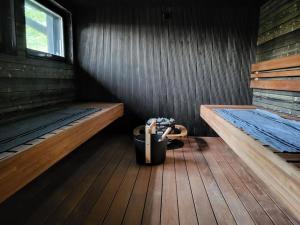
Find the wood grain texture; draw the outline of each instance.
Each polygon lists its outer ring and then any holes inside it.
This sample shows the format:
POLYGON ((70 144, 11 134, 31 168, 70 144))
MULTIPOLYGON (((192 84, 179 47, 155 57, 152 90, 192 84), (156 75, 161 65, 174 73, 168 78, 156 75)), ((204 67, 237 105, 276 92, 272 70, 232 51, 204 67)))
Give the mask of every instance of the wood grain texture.
POLYGON ((276 90, 291 91, 299 92, 300 90, 300 80, 251 80, 250 85, 251 88, 262 89, 276 90))
MULTIPOLYGON (((21 224, 116 224, 150 224, 161 225, 167 219, 173 223, 206 225, 217 224, 234 224, 243 225, 249 223, 291 225, 290 211, 283 211, 281 203, 269 197, 270 192, 269 188, 264 186, 261 182, 227 145, 218 138, 183 138, 184 145, 182 149, 168 150, 168 159, 164 164, 152 166, 145 166, 137 165, 134 158, 134 149, 132 138, 127 134, 117 133, 113 129, 101 132, 48 171, 4 203, 0 204, 0 223, 8 225, 21 224), (174 205, 169 204, 174 201, 174 205)), ((293 224, 299 224, 294 219, 293 224)))
POLYGON ((13 155, 0 161, 1 174, 0 177, 0 191, 1 195, 0 202, 2 202, 18 190, 42 173, 50 167, 98 132, 115 120, 123 115, 123 104, 94 103, 88 104, 89 103, 80 105, 83 107, 91 107, 93 106, 102 108, 102 110, 82 119, 79 123, 76 123, 72 126, 66 126, 61 129, 54 131, 55 135, 47 137, 46 139, 40 139, 36 142, 29 145, 22 145, 22 149, 20 149, 13 155))
POLYGON ((278 59, 274 59, 257 63, 252 65, 251 67, 251 71, 253 72, 269 70, 280 69, 288 68, 293 67, 299 67, 300 65, 300 55, 291 55, 293 56, 283 57, 278 59))
POLYGON ((253 104, 259 107, 263 107, 270 110, 276 111, 276 112, 288 114, 295 117, 300 117, 300 94, 299 92, 277 91, 272 90, 254 89, 253 92, 253 104))
POLYGON ((257 62, 278 58, 291 55, 300 54, 300 29, 291 32, 271 40, 261 45, 257 46, 256 57, 257 62))
POLYGON ((81 98, 89 100, 94 99, 110 101, 117 99, 125 103, 126 107, 134 122, 139 118, 144 119, 155 116, 174 117, 178 123, 187 127, 190 134, 203 134, 207 133, 207 127, 199 117, 198 104, 250 104, 252 96, 249 87, 249 77, 250 65, 254 60, 257 12, 255 8, 216 8, 203 9, 199 7, 171 7, 171 19, 165 19, 163 15, 164 7, 100 7, 93 9, 81 7, 76 17, 78 60, 81 87, 80 94, 81 98))
POLYGON ((299 72, 298 68, 300 64, 300 55, 292 55, 294 56, 284 57, 267 61, 265 61, 252 65, 252 71, 255 74, 251 74, 251 78, 250 87, 255 89, 254 92, 253 104, 259 106, 281 112, 289 114, 296 116, 300 115, 298 103, 299 99, 295 96, 299 96, 300 87, 299 72), (273 92, 266 91, 262 92, 261 90, 272 90, 273 92), (292 95, 291 92, 295 92, 292 95))
MULTIPOLYGON (((256 57, 257 64, 258 63, 268 60, 278 60, 283 59, 286 57, 297 55, 299 56, 300 52, 300 26, 299 22, 300 10, 300 0, 269 0, 260 8, 259 30, 256 57)), ((293 116, 300 116, 300 110, 299 105, 297 102, 299 92, 292 91, 272 90, 255 89, 253 92, 253 104, 262 107, 275 111, 292 115, 293 116), (289 99, 293 96, 292 100, 289 99)), ((282 61, 283 64, 279 66, 289 66, 287 62, 282 61)), ((300 60, 298 57, 298 63, 300 60)))
POLYGON ((259 72, 252 74, 251 73, 251 78, 263 78, 280 77, 295 77, 299 76, 300 78, 300 71, 299 69, 297 70, 280 71, 264 72, 259 72))
POLYGON ((282 1, 277 0, 271 1, 266 2, 264 6, 261 7, 260 14, 258 42, 258 45, 262 44, 276 38, 300 28, 299 18, 300 16, 300 1, 296 0, 282 1))
POLYGON ((0 53, 0 97, 1 101, 0 108, 0 114, 7 114, 13 112, 45 106, 52 105, 59 103, 73 101, 75 98, 75 78, 73 66, 64 62, 63 62, 33 58, 26 54, 26 38, 24 8, 24 0, 15 0, 15 15, 16 27, 17 49, 16 54, 8 54, 0 53))
MULTIPOLYGON (((282 158, 266 148, 262 144, 246 134, 242 131, 223 119, 214 112, 214 106, 201 106, 201 116, 222 138, 233 150, 268 186, 272 187, 274 194, 278 196, 286 207, 291 210, 295 217, 299 219, 299 215, 300 191, 300 173, 298 168, 288 163, 282 158)), ((244 109, 242 105, 240 109, 244 109)), ((226 107, 230 109, 230 106, 226 107)))

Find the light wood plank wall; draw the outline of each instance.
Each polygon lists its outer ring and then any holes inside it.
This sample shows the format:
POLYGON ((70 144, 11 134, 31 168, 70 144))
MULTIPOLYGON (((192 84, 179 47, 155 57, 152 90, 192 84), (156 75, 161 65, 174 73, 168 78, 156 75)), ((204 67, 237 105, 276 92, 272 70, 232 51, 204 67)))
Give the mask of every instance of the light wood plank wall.
POLYGON ((53 104, 70 101, 74 100, 75 94, 74 73, 73 66, 63 62, 29 58, 26 54, 25 24, 24 9, 24 0, 15 0, 15 14, 16 28, 17 50, 17 54, 6 54, 0 53, 0 115, 17 111, 53 104))
MULTIPOLYGON (((279 58, 291 55, 300 54, 300 0, 269 0, 260 8, 259 31, 257 45, 256 61, 259 62, 267 60, 279 58)), ((281 91, 271 90, 264 90, 254 89, 253 94, 253 104, 280 112, 300 117, 300 93, 298 92, 281 91)), ((299 79, 299 77, 287 77, 283 79, 299 79)), ((277 78, 267 78, 270 79, 279 79, 277 78)))

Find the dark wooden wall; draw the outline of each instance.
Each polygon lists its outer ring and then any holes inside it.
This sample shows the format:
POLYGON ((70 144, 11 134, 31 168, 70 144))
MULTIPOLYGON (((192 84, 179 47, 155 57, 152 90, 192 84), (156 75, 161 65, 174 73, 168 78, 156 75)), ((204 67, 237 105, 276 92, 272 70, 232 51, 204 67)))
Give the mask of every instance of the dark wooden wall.
POLYGON ((74 73, 73 66, 62 62, 38 59, 31 58, 26 55, 25 23, 24 12, 24 0, 15 0, 15 14, 16 28, 17 50, 16 54, 8 54, 0 53, 0 115, 6 113, 48 105, 73 100, 75 95, 74 73))
MULTIPOLYGON (((261 7, 260 14, 257 54, 256 58, 257 62, 278 58, 291 55, 300 54, 300 0, 270 0, 261 7)), ((300 116, 300 93, 298 92, 279 91, 254 89, 253 94, 253 104, 280 112, 290 114, 296 116, 300 116)), ((299 79, 297 78, 286 78, 289 79, 299 79)))
POLYGON ((173 7, 166 9, 162 7, 139 7, 115 8, 106 7, 92 10, 91 8, 80 8, 75 19, 77 26, 77 57, 80 75, 81 98, 87 100, 115 100, 124 102, 128 113, 143 119, 155 116, 173 117, 180 123, 188 127, 191 134, 205 134, 208 128, 200 121, 199 108, 201 104, 250 104, 253 99, 249 87, 250 64, 254 62, 255 54, 258 14, 256 8, 249 7, 235 8, 227 8, 173 7))

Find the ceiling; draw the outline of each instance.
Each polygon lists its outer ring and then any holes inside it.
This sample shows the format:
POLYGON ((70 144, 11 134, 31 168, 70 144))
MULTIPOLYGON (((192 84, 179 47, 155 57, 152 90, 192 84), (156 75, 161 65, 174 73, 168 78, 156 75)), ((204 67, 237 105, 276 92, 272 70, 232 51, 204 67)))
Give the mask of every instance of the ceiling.
POLYGON ((88 0, 90 1, 84 0, 74 0, 70 1, 66 0, 56 0, 61 4, 67 8, 87 7, 104 6, 109 6, 113 7, 122 6, 131 6, 129 7, 136 6, 181 6, 183 7, 192 5, 196 5, 200 7, 231 7, 250 6, 248 5, 255 6, 260 6, 268 0, 221 0, 223 1, 217 0, 88 0))

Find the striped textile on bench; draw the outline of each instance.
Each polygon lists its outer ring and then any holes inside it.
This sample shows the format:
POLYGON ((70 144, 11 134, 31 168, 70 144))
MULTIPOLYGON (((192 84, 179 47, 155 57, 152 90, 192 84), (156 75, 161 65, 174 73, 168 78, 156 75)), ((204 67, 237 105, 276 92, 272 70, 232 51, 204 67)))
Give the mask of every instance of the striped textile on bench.
POLYGON ((239 109, 215 109, 219 116, 220 116, 233 125, 264 144, 270 146, 278 151, 283 152, 300 153, 300 122, 283 118, 278 115, 272 113, 264 110, 256 109, 241 110, 239 109))
POLYGON ((13 148, 35 139, 53 131, 69 124, 75 121, 101 110, 100 108, 88 108, 70 107, 65 108, 57 110, 50 112, 43 113, 17 121, 4 124, 0 126, 0 153, 3 152, 8 151, 13 148))

